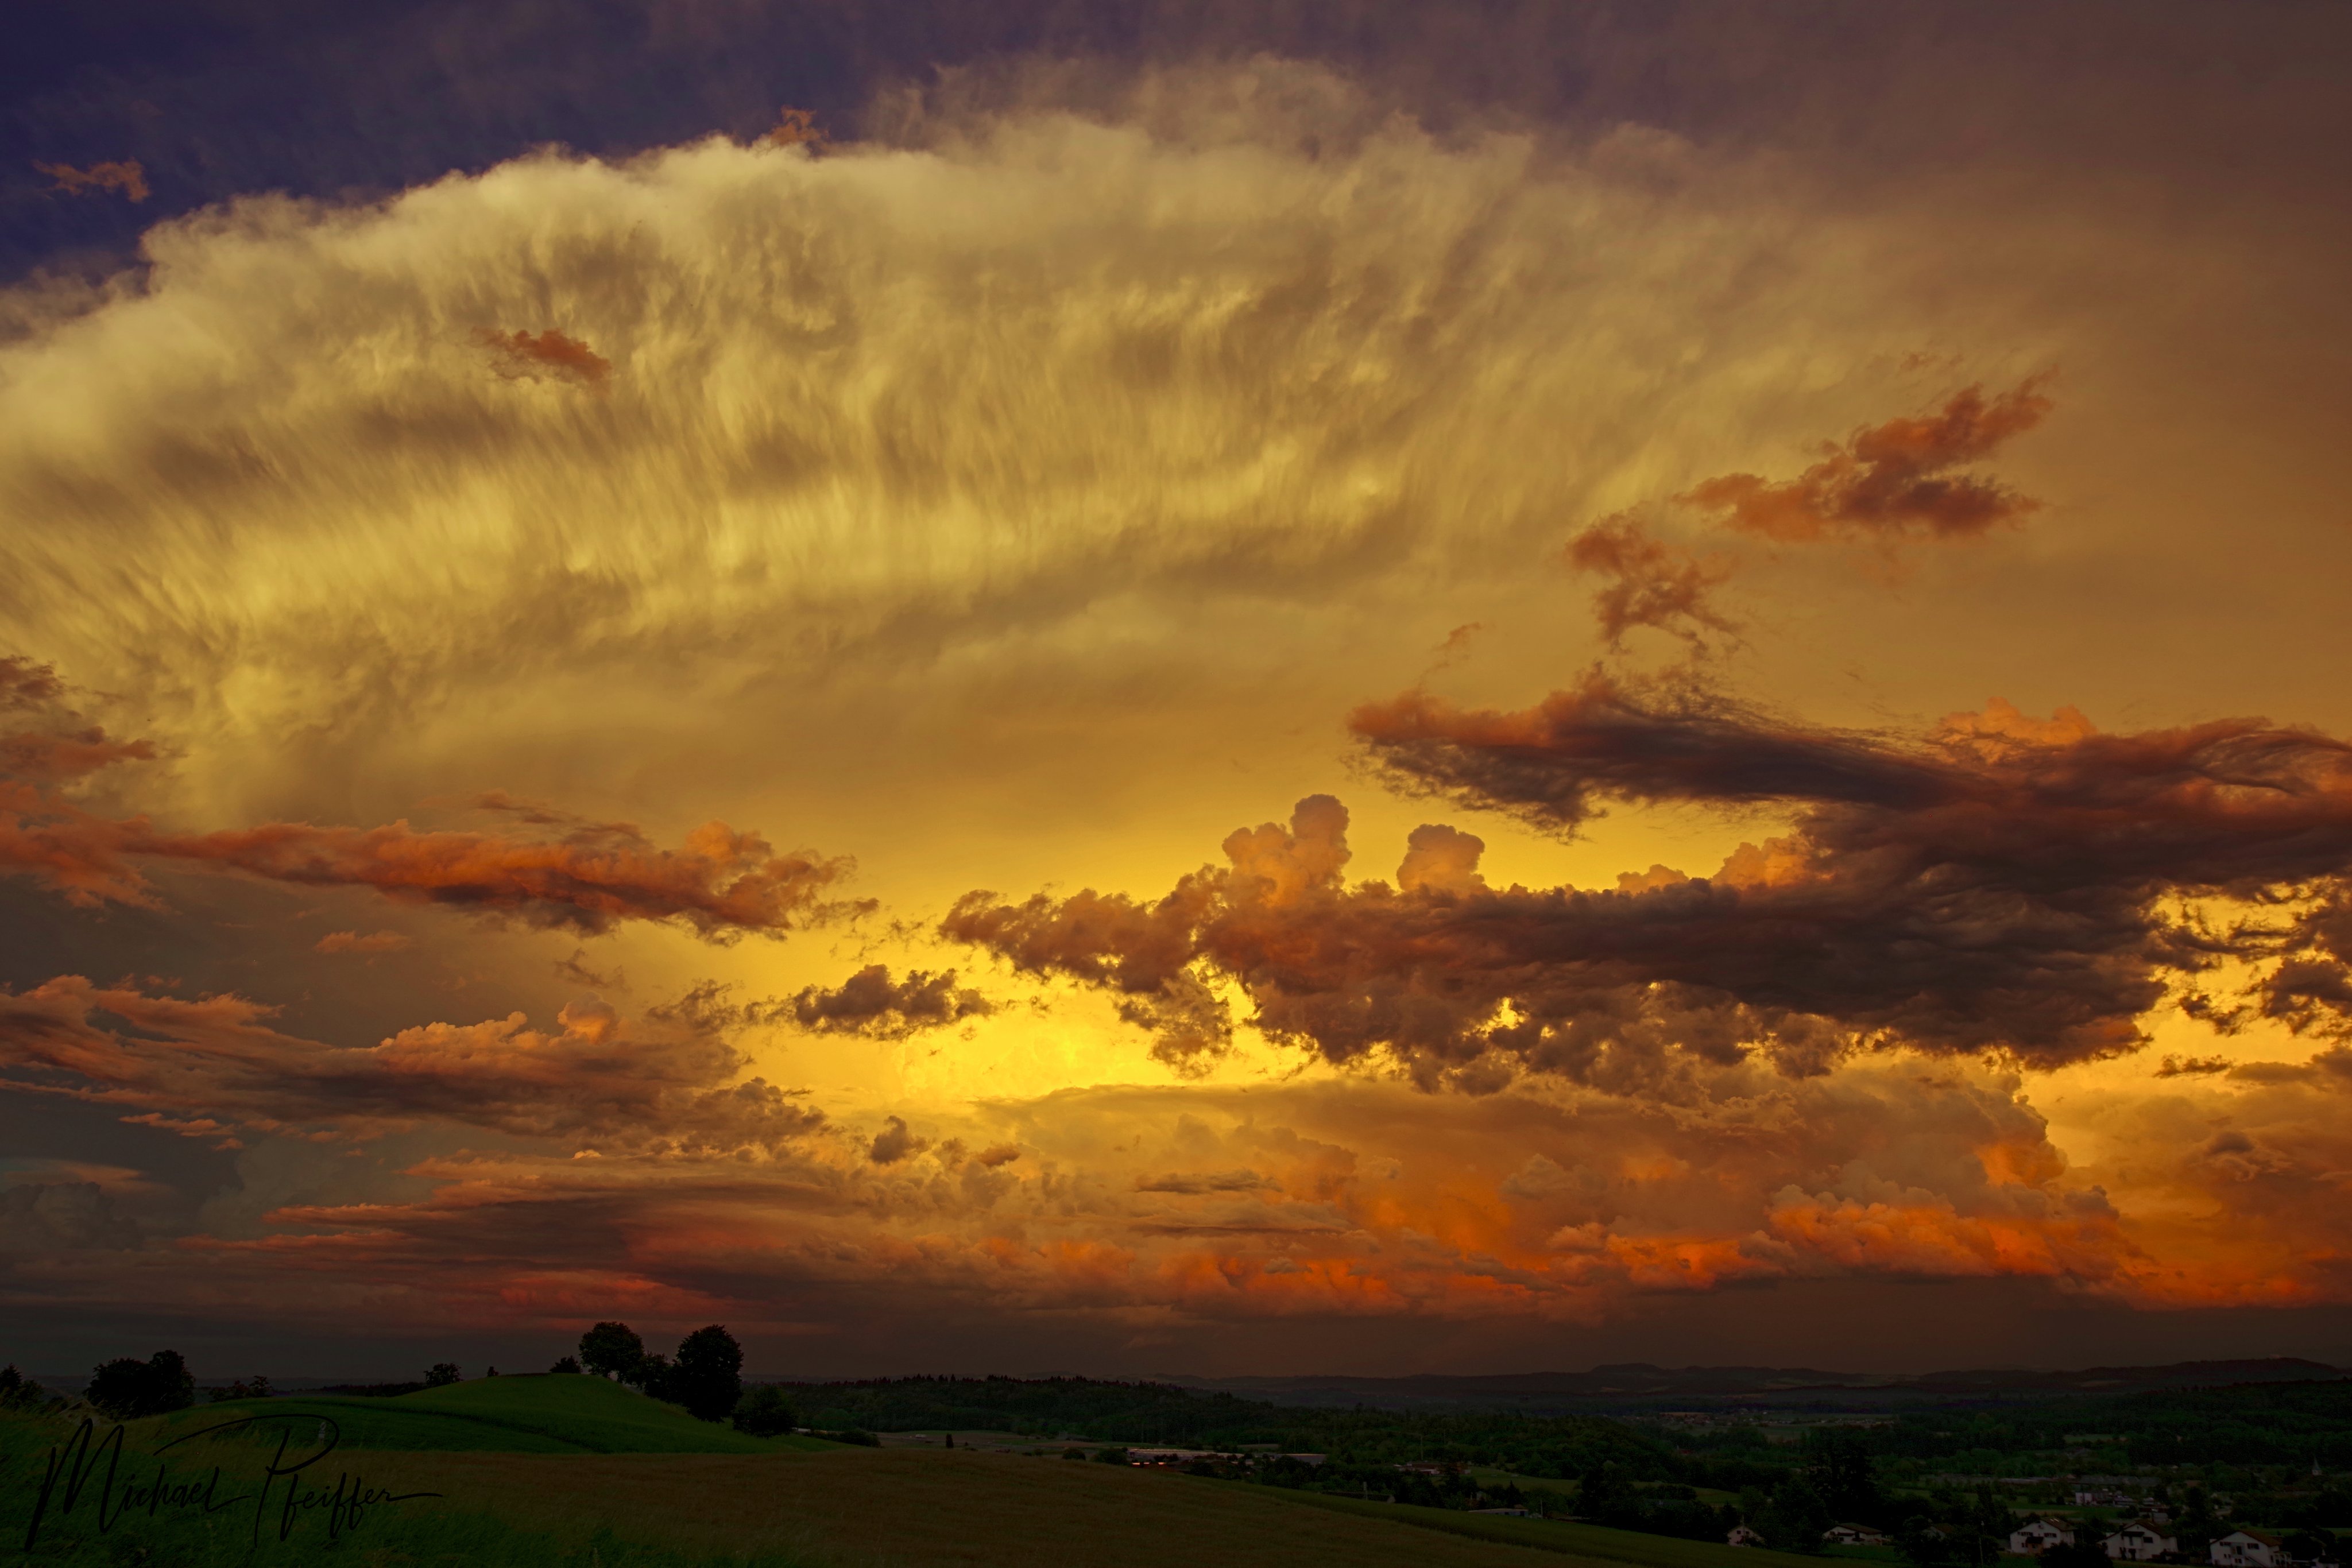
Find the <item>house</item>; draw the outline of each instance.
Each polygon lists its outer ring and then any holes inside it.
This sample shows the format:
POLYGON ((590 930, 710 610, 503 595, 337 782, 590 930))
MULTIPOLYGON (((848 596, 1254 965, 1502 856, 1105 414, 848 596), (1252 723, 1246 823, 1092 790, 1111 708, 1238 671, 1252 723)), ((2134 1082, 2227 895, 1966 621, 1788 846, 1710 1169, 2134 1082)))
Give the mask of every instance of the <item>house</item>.
POLYGON ((1822 1540, 1828 1544, 1859 1546, 1880 1545, 1887 1544, 1890 1537, 1865 1525, 1842 1523, 1834 1525, 1823 1532, 1822 1540))
POLYGON ((2177 1538, 2163 1535, 2146 1524, 2133 1523, 2105 1538, 2101 1545, 2106 1556, 2114 1560, 2142 1562, 2151 1561, 2178 1552, 2177 1538))
POLYGON ((1734 1547, 1750 1547, 1764 1545, 1764 1537, 1743 1523, 1732 1529, 1727 1536, 1727 1544, 1734 1547))
POLYGON ((2009 1536, 2009 1546, 2012 1552, 2038 1556, 2054 1545, 2073 1543, 2074 1537, 2072 1530, 2052 1520, 2042 1518, 2030 1521, 2009 1536))
POLYGON ((2285 1554, 2280 1539, 2255 1531, 2238 1530, 2215 1539, 2210 1544, 2209 1557, 2210 1563, 2228 1568, 2284 1568, 2285 1554))

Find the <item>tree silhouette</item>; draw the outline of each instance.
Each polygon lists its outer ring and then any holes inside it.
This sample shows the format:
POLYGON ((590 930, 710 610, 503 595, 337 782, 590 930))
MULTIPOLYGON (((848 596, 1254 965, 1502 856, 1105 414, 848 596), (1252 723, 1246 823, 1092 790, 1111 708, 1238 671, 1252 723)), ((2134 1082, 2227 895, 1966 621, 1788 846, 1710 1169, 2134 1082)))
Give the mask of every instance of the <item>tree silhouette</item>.
POLYGON ((600 1321, 582 1336, 578 1349, 578 1360, 591 1374, 632 1382, 645 1355, 642 1339, 624 1322, 600 1321))
POLYGON ((143 1363, 131 1358, 121 1358, 98 1366, 84 1395, 92 1405, 118 1421, 185 1408, 194 1403, 194 1382, 179 1353, 163 1349, 143 1363))
POLYGON ((669 1389, 660 1396, 684 1406, 700 1419, 716 1422, 726 1420, 741 1396, 740 1371, 743 1354, 738 1343, 722 1325, 712 1324, 693 1332, 681 1342, 668 1377, 669 1389))

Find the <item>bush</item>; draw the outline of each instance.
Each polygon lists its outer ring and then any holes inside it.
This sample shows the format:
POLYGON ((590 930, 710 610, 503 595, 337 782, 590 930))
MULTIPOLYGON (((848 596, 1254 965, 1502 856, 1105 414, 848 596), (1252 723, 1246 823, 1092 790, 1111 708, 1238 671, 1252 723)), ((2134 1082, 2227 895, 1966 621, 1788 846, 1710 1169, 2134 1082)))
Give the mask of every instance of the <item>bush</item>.
POLYGON ((852 1427, 844 1429, 821 1431, 814 1435, 840 1443, 879 1448, 879 1437, 872 1432, 857 1427, 852 1427))
POLYGON ((452 1385, 462 1380, 461 1369, 456 1364, 443 1363, 433 1365, 426 1374, 425 1384, 426 1388, 452 1385))
POLYGON ((731 1423, 737 1430, 757 1437, 772 1437, 788 1434, 797 1427, 796 1413, 781 1389, 764 1385, 747 1389, 739 1399, 732 1413, 731 1423))
POLYGON ((576 1375, 581 1373, 582 1369, 580 1363, 574 1356, 566 1355, 558 1359, 550 1368, 550 1373, 555 1375, 576 1375))
POLYGON ((84 1395, 92 1405, 117 1421, 184 1409, 194 1403, 194 1381, 178 1352, 163 1349, 144 1363, 125 1357, 98 1366, 84 1395))

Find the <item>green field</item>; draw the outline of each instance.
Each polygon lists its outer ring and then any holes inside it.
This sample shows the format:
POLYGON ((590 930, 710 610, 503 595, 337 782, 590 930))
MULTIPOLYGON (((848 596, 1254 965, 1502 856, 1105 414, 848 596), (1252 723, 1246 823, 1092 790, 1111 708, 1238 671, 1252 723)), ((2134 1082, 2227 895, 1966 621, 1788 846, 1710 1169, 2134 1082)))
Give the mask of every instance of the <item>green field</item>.
POLYGON ((152 1424, 172 1437, 262 1413, 274 1424, 315 1417, 331 1420, 343 1448, 389 1451, 448 1450, 540 1453, 764 1453, 785 1448, 828 1449, 836 1446, 808 1437, 756 1438, 693 1417, 682 1410, 602 1379, 578 1375, 535 1375, 481 1379, 391 1398, 308 1396, 195 1406, 152 1424))
MULTIPOLYGON (((492 1379, 391 1399, 305 1397, 205 1406, 125 1426, 109 1528, 101 1531, 93 1503, 104 1486, 105 1453, 94 1453, 79 1506, 67 1512, 56 1489, 29 1562, 68 1565, 352 1563, 356 1568, 1796 1568, 1797 1557, 1591 1527, 1381 1504, 1110 1465, 960 1449, 849 1448, 804 1438, 751 1439, 593 1377, 548 1376, 492 1379), (265 1469, 317 1451, 322 1418, 341 1433, 336 1447, 299 1474, 270 1481, 265 1469), (332 1500, 360 1495, 434 1493, 399 1502, 370 1500, 354 1520, 332 1500), (287 1514, 282 1501, 307 1486, 311 1504, 287 1514), (209 1479, 215 1501, 239 1500, 206 1514, 200 1491, 209 1479), (159 1474, 166 1485, 152 1510, 144 1489, 159 1474)), ((22 1544, 50 1455, 72 1427, 38 1417, 0 1417, 0 1557, 22 1544)))

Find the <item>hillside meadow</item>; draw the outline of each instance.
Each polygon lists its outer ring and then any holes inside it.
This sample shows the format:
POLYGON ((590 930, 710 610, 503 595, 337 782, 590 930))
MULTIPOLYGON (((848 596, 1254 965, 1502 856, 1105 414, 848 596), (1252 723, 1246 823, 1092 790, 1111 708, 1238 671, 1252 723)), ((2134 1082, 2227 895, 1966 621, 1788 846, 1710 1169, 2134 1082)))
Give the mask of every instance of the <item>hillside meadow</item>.
POLYGON ((485 1564, 485 1568, 993 1568, 1040 1563, 1146 1568, 1214 1562, 1225 1568, 1793 1568, 1799 1559, 1568 1524, 1369 1503, 1111 1465, 957 1449, 850 1448, 805 1437, 751 1438, 595 1378, 517 1375, 383 1399, 310 1396, 207 1406, 92 1431, 77 1445, 75 1423, 32 1416, 0 1420, 0 1542, 30 1562, 70 1565, 349 1563, 358 1568, 485 1564))

